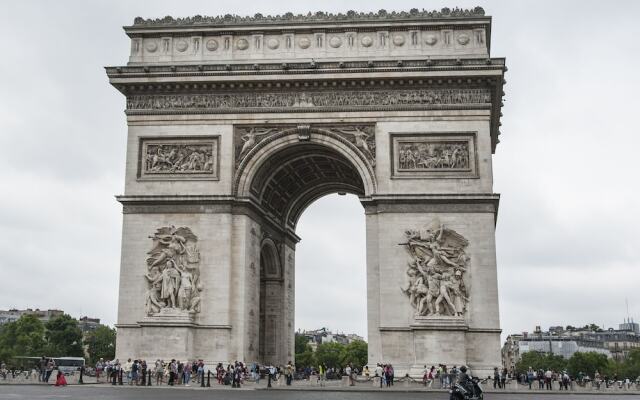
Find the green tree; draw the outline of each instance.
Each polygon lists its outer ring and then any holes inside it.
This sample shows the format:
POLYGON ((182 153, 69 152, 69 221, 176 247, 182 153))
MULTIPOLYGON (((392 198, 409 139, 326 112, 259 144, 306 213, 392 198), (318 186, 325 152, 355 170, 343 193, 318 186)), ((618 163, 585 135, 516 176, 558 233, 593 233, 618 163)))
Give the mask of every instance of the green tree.
POLYGON ((621 372, 618 376, 623 375, 633 380, 640 376, 640 348, 636 348, 631 350, 626 358, 622 364, 621 372))
POLYGON ((606 355, 593 352, 575 352, 567 363, 567 369, 571 377, 576 377, 580 373, 593 377, 596 370, 603 373, 609 365, 609 361, 606 355))
POLYGON ((306 351, 311 351, 311 348, 309 344, 309 340, 306 336, 295 333, 295 352, 296 354, 300 353, 304 353, 306 351))
POLYGON ((316 360, 318 364, 323 364, 330 368, 341 367, 341 363, 345 346, 337 342, 332 342, 328 343, 323 343, 318 345, 316 352, 316 360))
POLYGON ((82 334, 77 321, 67 314, 55 317, 49 320, 46 325, 47 352, 49 356, 59 357, 70 356, 82 357, 84 354, 82 344, 82 334))
POLYGON ((115 356, 116 330, 105 325, 100 325, 99 327, 87 335, 84 342, 87 347, 87 350, 91 364, 96 363, 100 358, 104 358, 106 360, 112 360, 115 356))
POLYGON ((341 360, 343 366, 349 363, 354 367, 361 369, 367 364, 368 358, 368 346, 366 342, 359 340, 355 340, 350 343, 344 347, 341 360))
POLYGON ((42 356, 45 348, 45 328, 41 321, 34 315, 26 314, 20 317, 17 321, 5 324, 0 332, 0 359, 9 362, 10 358, 14 356, 42 356))
POLYGON ((529 367, 533 368, 535 370, 543 369, 544 370, 551 369, 549 370, 561 371, 565 369, 568 361, 559 355, 549 354, 535 351, 531 351, 523 354, 516 365, 516 371, 523 373, 527 371, 529 367))
POLYGON ((315 355, 313 351, 310 348, 301 353, 296 353, 295 358, 295 363, 296 367, 300 368, 311 367, 315 367, 317 363, 315 355))

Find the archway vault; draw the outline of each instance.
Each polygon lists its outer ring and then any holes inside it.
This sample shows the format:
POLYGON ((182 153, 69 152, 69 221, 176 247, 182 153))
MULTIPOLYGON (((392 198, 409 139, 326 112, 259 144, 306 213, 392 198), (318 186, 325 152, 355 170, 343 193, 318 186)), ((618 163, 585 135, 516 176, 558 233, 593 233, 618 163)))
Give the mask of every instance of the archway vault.
POLYGON ((282 224, 294 230, 300 216, 311 203, 322 196, 333 193, 349 193, 364 197, 375 193, 376 185, 374 167, 363 150, 347 139, 330 129, 306 127, 286 128, 257 144, 240 160, 234 185, 235 194, 240 198, 248 198, 258 203, 264 212, 282 224))

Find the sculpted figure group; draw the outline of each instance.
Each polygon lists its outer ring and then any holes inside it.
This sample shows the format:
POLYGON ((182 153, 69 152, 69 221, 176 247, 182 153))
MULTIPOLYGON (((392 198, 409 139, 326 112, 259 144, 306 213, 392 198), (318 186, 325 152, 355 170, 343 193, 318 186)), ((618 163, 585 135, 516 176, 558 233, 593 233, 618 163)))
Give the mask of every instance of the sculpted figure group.
POLYGON ((200 256, 197 246, 197 237, 186 227, 176 228, 172 226, 159 228, 154 235, 149 237, 154 241, 154 248, 148 252, 149 256, 146 261, 147 269, 145 276, 148 282, 148 290, 146 296, 145 308, 147 315, 153 315, 158 313, 163 309, 177 309, 196 313, 200 312, 200 293, 202 289, 199 267, 200 256))
POLYGON ((145 162, 145 173, 149 174, 170 173, 213 173, 214 169, 214 160, 213 147, 210 145, 192 145, 170 144, 148 144, 146 147, 145 162))
POLYGON ((443 142, 427 143, 423 142, 421 143, 402 143, 399 147, 399 168, 411 170, 418 169, 460 169, 469 168, 469 148, 468 143, 452 142, 443 142))
POLYGON ((468 244, 466 239, 454 231, 435 221, 432 227, 425 230, 406 230, 407 243, 403 243, 412 257, 407 273, 409 280, 409 287, 401 290, 409 297, 411 305, 416 309, 416 315, 423 316, 463 316, 469 300, 463 277, 467 270, 470 259, 465 253, 465 249, 468 244))

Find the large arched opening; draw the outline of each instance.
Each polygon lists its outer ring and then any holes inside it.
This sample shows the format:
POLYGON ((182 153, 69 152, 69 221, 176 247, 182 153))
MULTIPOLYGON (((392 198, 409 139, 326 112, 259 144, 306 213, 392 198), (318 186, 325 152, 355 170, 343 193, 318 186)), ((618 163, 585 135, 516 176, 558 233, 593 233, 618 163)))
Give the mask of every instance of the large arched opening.
MULTIPOLYGON (((301 135, 300 129, 291 129, 280 134, 279 138, 255 147, 247 157, 241 161, 238 178, 235 182, 238 196, 256 204, 265 219, 285 232, 295 235, 297 224, 304 211, 315 201, 330 194, 351 194, 362 198, 374 192, 375 182, 371 167, 358 149, 349 141, 325 131, 315 130, 301 135)), ((287 257, 277 238, 268 237, 262 241, 260 249, 259 320, 258 335, 259 341, 258 361, 265 363, 283 363, 293 358, 291 346, 294 328, 293 301, 295 290, 293 271, 289 271, 289 280, 285 277, 287 265, 294 265, 287 257), (281 310, 290 310, 288 315, 281 310)))

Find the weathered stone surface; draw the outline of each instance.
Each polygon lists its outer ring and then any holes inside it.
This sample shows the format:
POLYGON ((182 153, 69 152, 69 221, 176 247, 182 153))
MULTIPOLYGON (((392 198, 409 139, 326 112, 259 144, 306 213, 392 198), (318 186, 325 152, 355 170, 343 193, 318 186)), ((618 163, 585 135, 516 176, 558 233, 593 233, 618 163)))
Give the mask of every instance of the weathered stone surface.
POLYGON ((133 42, 128 66, 106 68, 111 83, 127 97, 128 132, 125 194, 118 197, 124 210, 117 349, 117 357, 203 359, 210 363, 236 360, 287 363, 294 355, 295 226, 302 212, 312 201, 328 193, 345 192, 359 195, 366 215, 369 363, 392 362, 398 375, 420 372, 423 364, 468 364, 477 375, 486 375, 500 363, 495 227, 499 196, 493 193, 492 156, 498 142, 505 60, 488 58, 490 19, 478 11, 449 10, 435 13, 423 12, 240 18, 236 17, 142 20, 125 29, 133 42), (164 282, 163 272, 176 280, 164 282))

